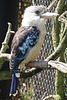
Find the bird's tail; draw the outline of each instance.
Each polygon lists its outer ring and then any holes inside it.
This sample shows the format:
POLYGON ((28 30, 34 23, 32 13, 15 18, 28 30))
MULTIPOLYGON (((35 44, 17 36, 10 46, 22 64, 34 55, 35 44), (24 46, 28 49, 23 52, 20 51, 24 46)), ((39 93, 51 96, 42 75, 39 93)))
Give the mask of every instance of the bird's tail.
POLYGON ((20 73, 16 72, 13 72, 11 85, 10 94, 8 95, 12 96, 10 95, 16 96, 17 92, 18 83, 19 81, 18 80, 20 76, 20 73))

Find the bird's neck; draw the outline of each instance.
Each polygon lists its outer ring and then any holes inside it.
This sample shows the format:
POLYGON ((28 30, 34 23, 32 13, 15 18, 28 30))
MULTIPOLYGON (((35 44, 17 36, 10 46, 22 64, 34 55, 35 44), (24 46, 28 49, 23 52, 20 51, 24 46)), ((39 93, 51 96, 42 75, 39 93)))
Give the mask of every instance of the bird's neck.
POLYGON ((45 27, 44 22, 45 24, 44 20, 39 22, 39 20, 35 21, 28 20, 24 18, 22 21, 21 25, 24 26, 35 26, 41 31, 45 29, 45 27))
POLYGON ((39 22, 34 24, 35 23, 31 23, 27 21, 26 22, 24 18, 21 24, 23 26, 34 26, 38 28, 41 32, 45 31, 45 27, 44 23, 40 24, 39 22))
POLYGON ((24 19, 23 18, 22 24, 21 22, 22 26, 33 26, 37 27, 37 28, 40 32, 40 37, 43 38, 44 38, 45 34, 46 34, 46 30, 44 22, 43 23, 39 23, 39 22, 34 24, 34 21, 33 23, 29 22, 24 19))

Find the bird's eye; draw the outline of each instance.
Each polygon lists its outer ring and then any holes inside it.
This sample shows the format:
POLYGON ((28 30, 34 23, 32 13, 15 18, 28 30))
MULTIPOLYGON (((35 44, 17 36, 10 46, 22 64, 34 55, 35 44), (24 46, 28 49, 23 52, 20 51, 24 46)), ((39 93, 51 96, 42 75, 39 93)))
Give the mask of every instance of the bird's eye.
POLYGON ((37 11, 34 12, 37 14, 41 13, 37 10, 37 11))

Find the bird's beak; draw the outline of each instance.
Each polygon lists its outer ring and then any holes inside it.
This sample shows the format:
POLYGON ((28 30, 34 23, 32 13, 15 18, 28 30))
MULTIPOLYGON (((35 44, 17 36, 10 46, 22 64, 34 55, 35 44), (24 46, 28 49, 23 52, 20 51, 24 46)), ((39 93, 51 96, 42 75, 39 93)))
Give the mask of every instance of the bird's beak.
POLYGON ((41 16, 41 18, 50 19, 55 17, 59 15, 60 14, 55 13, 47 12, 45 14, 44 12, 41 16))

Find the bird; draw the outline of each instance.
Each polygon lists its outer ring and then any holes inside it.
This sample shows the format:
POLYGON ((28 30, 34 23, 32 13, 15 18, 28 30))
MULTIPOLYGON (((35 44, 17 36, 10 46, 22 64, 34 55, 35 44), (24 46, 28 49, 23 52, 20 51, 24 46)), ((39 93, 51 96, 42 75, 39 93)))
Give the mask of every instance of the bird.
POLYGON ((15 34, 13 40, 12 39, 11 50, 11 59, 9 64, 10 70, 10 72, 11 70, 13 74, 12 75, 12 79, 10 93, 10 97, 11 95, 15 96, 16 94, 17 89, 18 85, 18 80, 20 76, 20 72, 22 71, 24 66, 25 66, 31 61, 35 61, 37 58, 39 54, 44 40, 45 34, 45 24, 48 18, 49 19, 53 18, 59 15, 56 13, 49 12, 49 11, 45 6, 41 5, 38 6, 30 6, 25 9, 23 19, 21 25, 21 26, 15 34))

